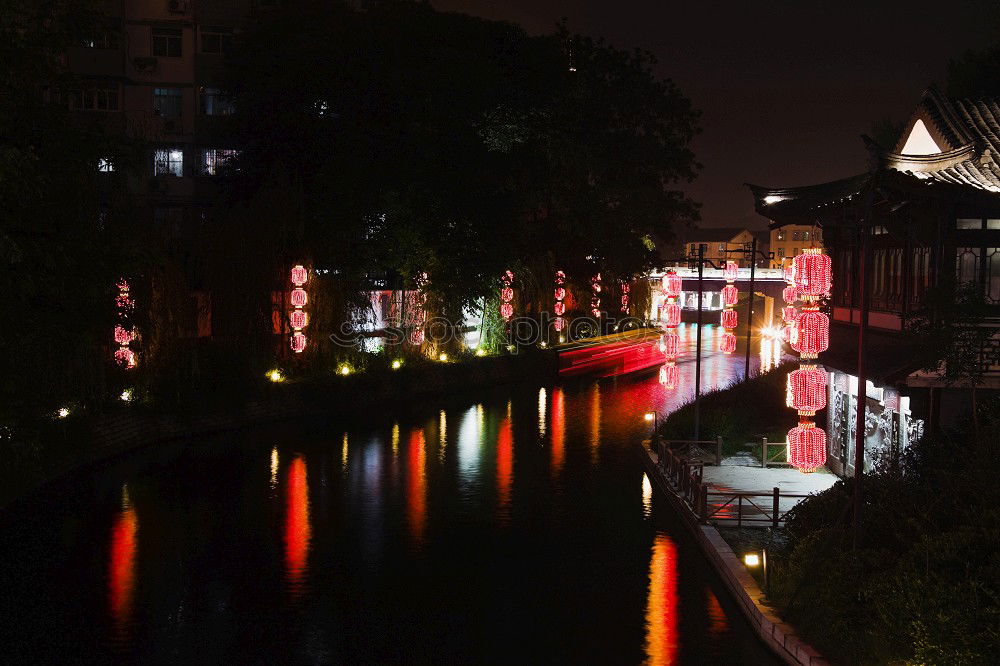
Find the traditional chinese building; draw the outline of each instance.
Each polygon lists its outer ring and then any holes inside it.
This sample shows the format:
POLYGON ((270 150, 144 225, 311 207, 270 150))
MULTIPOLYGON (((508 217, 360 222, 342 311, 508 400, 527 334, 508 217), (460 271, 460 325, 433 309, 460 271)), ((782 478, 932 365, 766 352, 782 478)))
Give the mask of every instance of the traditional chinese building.
MULTIPOLYGON (((1000 99, 952 100, 932 88, 924 92, 898 143, 889 151, 866 139, 871 156, 870 171, 832 182, 793 188, 751 187, 757 211, 771 220, 771 230, 817 229, 833 259, 831 348, 821 359, 831 371, 828 417, 830 466, 839 473, 852 474, 854 413, 857 408, 857 328, 861 320, 860 243, 862 230, 868 234, 867 319, 867 459, 870 463, 880 452, 903 448, 923 427, 913 414, 926 417, 933 425, 962 418, 969 411, 971 383, 947 382, 941 374, 922 372, 905 329, 908 316, 925 307, 928 288, 956 284, 975 285, 995 312, 979 325, 1000 330, 1000 152, 1000 99)), ((1000 335, 995 335, 976 353, 982 376, 978 389, 1000 389, 1000 335)))

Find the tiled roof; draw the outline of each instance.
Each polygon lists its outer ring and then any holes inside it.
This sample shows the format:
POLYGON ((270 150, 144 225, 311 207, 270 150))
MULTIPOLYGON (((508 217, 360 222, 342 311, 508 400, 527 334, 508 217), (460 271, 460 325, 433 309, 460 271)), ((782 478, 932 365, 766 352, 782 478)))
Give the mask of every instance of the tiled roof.
POLYGON ((975 100, 946 98, 933 87, 924 93, 909 125, 911 129, 917 119, 921 119, 944 144, 944 152, 931 155, 905 155, 897 153, 884 153, 886 167, 911 174, 918 178, 968 186, 990 192, 1000 192, 1000 118, 1000 99, 994 98, 975 100))

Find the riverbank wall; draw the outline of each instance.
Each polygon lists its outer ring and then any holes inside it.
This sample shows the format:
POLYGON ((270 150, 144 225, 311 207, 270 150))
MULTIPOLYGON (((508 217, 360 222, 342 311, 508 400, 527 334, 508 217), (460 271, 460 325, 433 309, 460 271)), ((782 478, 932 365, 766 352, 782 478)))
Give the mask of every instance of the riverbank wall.
POLYGON ((785 663, 804 666, 829 666, 829 662, 814 649, 795 634, 794 628, 783 621, 766 602, 765 596, 753 578, 714 526, 701 524, 692 510, 676 492, 658 466, 656 453, 650 451, 648 445, 642 445, 639 454, 647 474, 653 485, 660 490, 670 503, 713 567, 756 633, 785 663))
POLYGON ((296 418, 337 418, 369 410, 392 409, 429 399, 505 384, 552 381, 557 375, 558 361, 554 353, 538 351, 526 354, 476 358, 450 363, 422 364, 418 367, 405 367, 390 373, 359 373, 346 376, 333 375, 309 382, 283 382, 266 386, 258 398, 224 409, 207 409, 183 414, 157 413, 146 410, 140 405, 123 405, 112 413, 68 419, 58 423, 45 439, 27 453, 9 461, 0 474, 0 509, 73 472, 101 464, 137 450, 160 443, 202 436, 296 418))

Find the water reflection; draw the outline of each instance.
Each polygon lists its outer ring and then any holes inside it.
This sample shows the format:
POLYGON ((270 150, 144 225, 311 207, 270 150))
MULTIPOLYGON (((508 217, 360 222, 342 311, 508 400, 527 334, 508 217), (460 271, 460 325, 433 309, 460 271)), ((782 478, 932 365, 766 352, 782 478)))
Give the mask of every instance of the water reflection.
POLYGON ((658 532, 654 540, 649 569, 649 582, 646 609, 646 647, 647 663, 653 665, 669 665, 675 662, 678 645, 678 598, 677 594, 678 578, 676 548, 669 536, 658 532))
POLYGON ((298 455, 289 463, 286 481, 286 510, 284 539, 286 576, 289 589, 294 596, 304 591, 302 586, 307 570, 307 561, 311 539, 310 510, 306 462, 303 456, 298 455))
POLYGON ((561 471, 565 452, 565 397, 564 390, 560 387, 554 387, 553 392, 552 417, 551 446, 551 472, 554 477, 561 471))
POLYGON ((652 496, 653 492, 650 480, 646 473, 643 473, 642 482, 642 492, 643 514, 646 518, 650 517, 652 512, 652 496))
POLYGON ((419 543, 423 541, 426 517, 426 483, 425 468, 426 460, 425 439, 423 429, 415 428, 410 435, 407 453, 407 509, 411 535, 415 542, 419 543))
POLYGON ((501 421, 497 436, 497 464, 496 468, 497 480, 497 517, 500 524, 508 524, 510 517, 511 488, 513 480, 513 437, 510 413, 510 405, 508 402, 508 412, 506 417, 501 421))
POLYGON ((127 630, 132 614, 135 585, 135 575, 138 521, 135 509, 130 499, 127 486, 123 486, 121 510, 116 517, 111 532, 108 569, 108 594, 110 610, 116 636, 120 639, 127 639, 127 630))
POLYGON ((538 429, 540 438, 544 438, 546 430, 546 425, 547 417, 546 413, 547 399, 546 388, 540 387, 538 394, 538 429))
POLYGON ((591 461, 592 464, 597 464, 601 442, 601 423, 602 419, 601 408, 601 399, 600 386, 599 382, 594 382, 590 390, 590 396, 588 412, 590 423, 589 434, 591 461))

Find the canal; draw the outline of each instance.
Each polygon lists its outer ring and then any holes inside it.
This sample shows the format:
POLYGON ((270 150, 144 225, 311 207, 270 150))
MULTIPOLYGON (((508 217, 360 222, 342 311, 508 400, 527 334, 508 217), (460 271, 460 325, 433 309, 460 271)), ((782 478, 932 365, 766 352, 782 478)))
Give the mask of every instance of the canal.
MULTIPOLYGON (((510 387, 409 408, 371 413, 352 422, 286 424, 183 444, 152 447, 127 460, 82 474, 14 507, 0 519, 0 655, 23 661, 279 662, 294 663, 433 661, 512 662, 568 661, 660 664, 777 663, 751 631, 661 497, 654 496, 636 455, 636 444, 649 428, 640 416, 649 409, 669 411, 690 397, 693 385, 692 327, 686 327, 681 386, 668 392, 652 374, 548 386, 510 387)), ((717 329, 706 327, 703 385, 711 389, 743 376, 743 357, 717 354, 717 329)))

